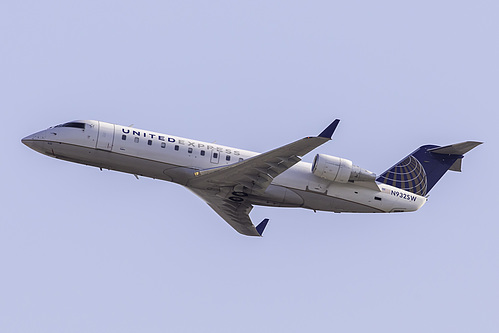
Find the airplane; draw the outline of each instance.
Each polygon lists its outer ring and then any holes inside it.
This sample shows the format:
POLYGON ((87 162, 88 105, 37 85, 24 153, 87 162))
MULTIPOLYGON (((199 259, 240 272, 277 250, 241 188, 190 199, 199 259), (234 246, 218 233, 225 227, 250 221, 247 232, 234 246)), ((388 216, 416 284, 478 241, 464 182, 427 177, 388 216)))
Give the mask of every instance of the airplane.
POLYGON ((210 143, 94 120, 79 120, 67 122, 27 136, 21 140, 23 144, 36 151, 51 157, 77 163, 121 172, 173 182, 184 186, 202 199, 223 219, 239 233, 248 236, 261 236, 269 220, 265 219, 255 226, 249 216, 253 206, 296 207, 319 211, 362 213, 387 213, 416 211, 426 203, 429 191, 448 170, 460 172, 463 155, 483 142, 469 141, 445 146, 423 145, 378 176, 374 173, 355 165, 348 159, 318 153, 312 163, 302 162, 302 157, 316 148, 331 140, 340 120, 336 119, 318 135, 304 138, 261 154, 236 148, 210 143))

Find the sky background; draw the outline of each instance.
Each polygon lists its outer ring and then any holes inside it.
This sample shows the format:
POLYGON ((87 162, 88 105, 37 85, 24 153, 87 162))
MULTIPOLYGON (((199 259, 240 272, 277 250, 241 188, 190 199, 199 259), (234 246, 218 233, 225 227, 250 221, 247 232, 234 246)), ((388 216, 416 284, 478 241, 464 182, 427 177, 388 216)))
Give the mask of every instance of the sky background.
POLYGON ((499 66, 498 1, 106 1, 6 1, 0 3, 0 105, 4 143, 0 166, 2 177, 0 233, 0 332, 496 332, 499 325, 499 228, 497 220, 498 111, 499 66), (199 199, 178 185, 64 162, 36 153, 20 143, 22 136, 74 119, 94 119, 261 152, 319 133, 335 118, 342 119, 332 141, 303 158, 310 162, 317 152, 348 158, 360 166, 379 174, 422 144, 444 145, 469 140, 486 142, 465 156, 462 173, 447 173, 431 192, 429 201, 419 212, 403 214, 357 215, 256 207, 251 214, 253 221, 271 218, 263 239, 240 236, 199 199))

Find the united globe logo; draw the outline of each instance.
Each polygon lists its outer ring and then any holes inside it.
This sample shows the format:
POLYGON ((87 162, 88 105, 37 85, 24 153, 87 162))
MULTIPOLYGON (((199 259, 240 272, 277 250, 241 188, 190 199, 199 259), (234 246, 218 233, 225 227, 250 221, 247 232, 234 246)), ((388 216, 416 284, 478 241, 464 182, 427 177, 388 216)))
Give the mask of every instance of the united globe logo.
POLYGON ((425 196, 427 192, 427 179, 425 171, 420 162, 414 157, 410 155, 387 171, 378 178, 379 181, 385 184, 390 185, 414 193, 418 195, 425 196))

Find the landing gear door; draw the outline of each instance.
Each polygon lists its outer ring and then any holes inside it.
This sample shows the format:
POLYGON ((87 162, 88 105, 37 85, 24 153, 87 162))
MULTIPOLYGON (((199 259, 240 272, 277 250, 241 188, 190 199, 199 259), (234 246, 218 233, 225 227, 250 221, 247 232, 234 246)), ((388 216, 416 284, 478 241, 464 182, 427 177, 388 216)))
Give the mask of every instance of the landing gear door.
POLYGON ((108 123, 104 122, 99 122, 98 137, 96 148, 98 149, 107 150, 111 150, 113 146, 114 140, 114 129, 115 125, 113 124, 108 123))

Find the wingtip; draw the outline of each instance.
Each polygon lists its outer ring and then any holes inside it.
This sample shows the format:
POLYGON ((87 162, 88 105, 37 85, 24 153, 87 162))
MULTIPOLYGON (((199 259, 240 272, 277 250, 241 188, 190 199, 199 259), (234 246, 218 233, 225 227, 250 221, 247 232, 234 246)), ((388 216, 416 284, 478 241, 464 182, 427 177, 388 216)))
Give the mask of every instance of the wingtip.
POLYGON ((256 226, 256 229, 260 236, 263 236, 263 233, 270 219, 266 218, 256 226))
POLYGON ((333 134, 337 127, 340 121, 339 119, 335 119, 326 129, 319 134, 319 137, 328 138, 326 139, 331 139, 333 134))

